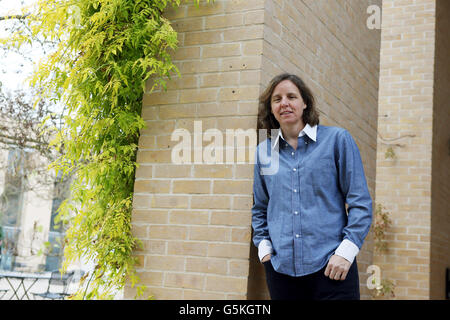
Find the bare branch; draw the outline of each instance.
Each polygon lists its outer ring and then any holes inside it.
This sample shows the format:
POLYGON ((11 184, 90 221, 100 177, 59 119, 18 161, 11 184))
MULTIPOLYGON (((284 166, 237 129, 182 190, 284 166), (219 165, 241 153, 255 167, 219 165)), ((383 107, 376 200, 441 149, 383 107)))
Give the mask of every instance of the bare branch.
POLYGON ((14 15, 0 16, 0 21, 5 20, 25 20, 29 15, 30 17, 30 13, 28 13, 24 15, 14 15))

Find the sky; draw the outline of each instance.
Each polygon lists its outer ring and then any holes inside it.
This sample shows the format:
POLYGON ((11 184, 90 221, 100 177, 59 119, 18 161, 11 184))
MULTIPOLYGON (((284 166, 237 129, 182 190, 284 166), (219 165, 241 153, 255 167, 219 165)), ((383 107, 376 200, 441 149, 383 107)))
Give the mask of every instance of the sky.
MULTIPOLYGON (((1 49, 0 54, 0 81, 4 89, 13 90, 21 88, 26 88, 29 86, 23 81, 33 72, 33 63, 18 53, 10 52, 5 52, 1 49)), ((25 0, 21 1, 15 0, 0 0, 0 16, 15 14, 20 14, 21 2, 25 5, 32 4, 35 0, 25 0)), ((29 48, 23 51, 25 55, 33 60, 37 63, 42 56, 40 50, 29 48)), ((8 35, 7 29, 14 22, 2 20, 0 23, 0 37, 4 37, 8 35)))
MULTIPOLYGON (((26 45, 23 49, 21 47, 21 54, 7 50, 0 49, 0 81, 3 93, 11 92, 18 90, 28 93, 32 93, 27 78, 31 77, 34 69, 39 61, 45 57, 45 55, 41 45, 35 43, 33 46, 26 45)), ((22 14, 21 8, 25 6, 30 6, 38 0, 0 0, 0 16, 22 14)), ((13 20, 0 20, 0 37, 4 38, 11 34, 8 28, 15 23, 13 20)), ((52 103, 50 107, 54 112, 58 112, 63 109, 60 103, 52 103)), ((27 97, 33 99, 32 94, 27 97)))

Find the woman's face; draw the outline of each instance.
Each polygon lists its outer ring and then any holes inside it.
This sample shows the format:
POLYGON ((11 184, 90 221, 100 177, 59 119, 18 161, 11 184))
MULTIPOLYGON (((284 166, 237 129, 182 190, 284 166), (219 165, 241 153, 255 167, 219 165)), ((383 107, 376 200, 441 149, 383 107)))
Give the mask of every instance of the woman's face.
POLYGON ((274 116, 279 123, 281 127, 295 124, 299 123, 304 127, 304 123, 302 118, 303 114, 303 110, 307 107, 303 100, 298 88, 292 81, 288 80, 283 80, 276 86, 272 94, 271 99, 271 111, 274 116))

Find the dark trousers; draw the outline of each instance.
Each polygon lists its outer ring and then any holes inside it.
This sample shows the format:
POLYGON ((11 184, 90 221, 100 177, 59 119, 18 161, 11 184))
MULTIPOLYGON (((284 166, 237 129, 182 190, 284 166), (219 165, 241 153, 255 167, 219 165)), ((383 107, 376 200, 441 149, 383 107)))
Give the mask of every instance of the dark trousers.
POLYGON ((356 260, 352 263, 345 280, 333 280, 324 275, 326 266, 317 272, 305 276, 297 277, 293 277, 276 272, 270 260, 263 263, 265 270, 267 283, 270 294, 272 300, 360 300, 358 269, 356 260))

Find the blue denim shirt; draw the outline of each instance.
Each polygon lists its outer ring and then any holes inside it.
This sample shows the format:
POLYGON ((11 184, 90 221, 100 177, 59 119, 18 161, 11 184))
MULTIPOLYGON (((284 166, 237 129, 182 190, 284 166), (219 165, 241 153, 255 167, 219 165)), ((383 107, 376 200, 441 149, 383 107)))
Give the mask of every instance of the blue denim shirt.
POLYGON ((372 217, 372 201, 368 190, 361 158, 357 145, 347 130, 336 127, 317 125, 316 142, 307 135, 298 138, 298 146, 295 151, 282 137, 265 140, 257 146, 255 158, 253 191, 254 195, 254 204, 252 210, 253 241, 256 246, 264 239, 270 240, 273 248, 271 262, 275 271, 292 276, 303 276, 317 271, 324 267, 344 239, 348 239, 360 249, 371 225, 372 217))

